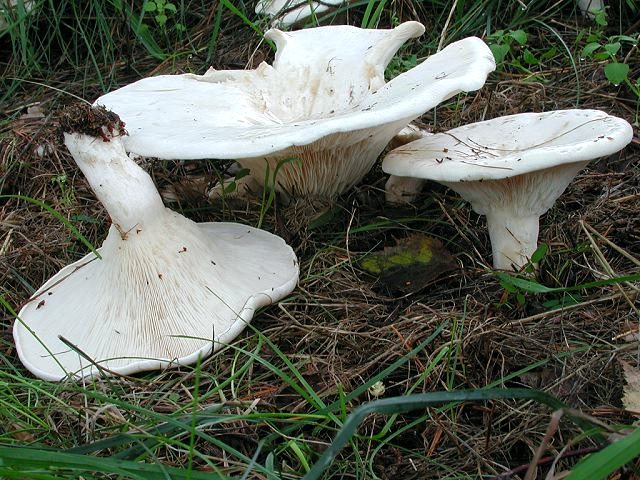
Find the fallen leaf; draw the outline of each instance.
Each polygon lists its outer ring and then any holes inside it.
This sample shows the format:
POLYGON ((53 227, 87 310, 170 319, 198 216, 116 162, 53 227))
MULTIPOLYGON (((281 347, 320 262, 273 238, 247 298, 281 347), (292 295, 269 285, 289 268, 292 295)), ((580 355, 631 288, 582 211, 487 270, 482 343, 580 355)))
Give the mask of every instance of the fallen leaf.
POLYGON ((379 283, 391 291, 399 291, 405 293, 415 292, 421 289, 441 275, 456 268, 457 264, 451 254, 447 251, 439 240, 420 234, 415 234, 397 241, 397 246, 385 247, 383 251, 371 253, 361 260, 360 264, 361 268, 378 278, 379 283))
POLYGON ((622 365, 626 382, 624 388, 624 392, 622 400, 624 408, 634 414, 640 417, 640 369, 632 366, 628 363, 620 359, 620 364, 622 365))

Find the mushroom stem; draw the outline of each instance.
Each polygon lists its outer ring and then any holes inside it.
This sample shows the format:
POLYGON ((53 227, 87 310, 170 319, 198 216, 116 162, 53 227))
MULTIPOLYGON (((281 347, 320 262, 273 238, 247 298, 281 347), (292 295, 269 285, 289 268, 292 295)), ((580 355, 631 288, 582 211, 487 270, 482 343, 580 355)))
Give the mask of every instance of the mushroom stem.
POLYGON ((132 160, 126 154, 121 138, 117 136, 103 139, 77 133, 65 134, 65 143, 99 200, 104 205, 112 220, 124 240, 127 232, 135 228, 141 229, 164 215, 165 209, 161 198, 150 176, 132 160))
POLYGON ((426 181, 418 178, 401 176, 391 175, 385 185, 385 198, 387 203, 399 205, 408 204, 414 202, 426 181))
POLYGON ((526 264, 536 250, 539 230, 539 216, 535 214, 523 216, 517 216, 509 212, 499 211, 490 211, 486 213, 488 230, 492 247, 494 269, 509 270, 514 269, 518 270, 526 264))

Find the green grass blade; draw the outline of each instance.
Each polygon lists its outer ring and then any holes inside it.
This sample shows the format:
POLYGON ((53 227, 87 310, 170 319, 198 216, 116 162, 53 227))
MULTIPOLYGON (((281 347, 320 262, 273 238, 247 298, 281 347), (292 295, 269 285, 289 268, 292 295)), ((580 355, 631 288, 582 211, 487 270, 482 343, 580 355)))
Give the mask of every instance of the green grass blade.
POLYGON ((0 195, 0 199, 14 199, 26 201, 42 208, 49 212, 68 228, 70 229, 73 234, 99 258, 102 258, 97 250, 90 241, 79 232, 76 227, 71 224, 67 219, 51 207, 39 200, 22 195, 0 195))
POLYGON ((445 403, 469 401, 482 401, 500 399, 525 399, 534 400, 547 405, 555 410, 567 407, 563 403, 550 395, 540 391, 528 389, 493 389, 489 390, 467 390, 447 392, 439 392, 387 398, 366 403, 355 409, 345 422, 331 444, 313 466, 303 480, 317 480, 325 469, 329 466, 338 453, 352 437, 366 416, 372 413, 390 414, 403 413, 418 409, 422 409, 441 405, 445 403))
POLYGON ((369 0, 366 7, 361 24, 361 28, 365 28, 368 26, 370 17, 374 7, 376 0, 369 0))
POLYGON ((0 474, 7 475, 17 472, 22 472, 27 476, 32 476, 32 473, 43 473, 48 471, 69 470, 77 474, 89 472, 115 473, 129 478, 151 480, 165 480, 168 474, 170 479, 177 480, 183 479, 204 480, 213 480, 225 478, 208 472, 201 472, 136 462, 47 450, 24 447, 16 447, 0 446, 0 474))
POLYGON ((367 27, 370 28, 376 28, 382 14, 384 8, 386 4, 386 0, 380 0, 380 1, 374 13, 370 19, 369 20, 367 27))
POLYGON ((513 276, 503 272, 494 272, 500 281, 505 283, 510 284, 527 292, 536 293, 563 293, 576 291, 591 288, 614 285, 627 282, 635 282, 640 280, 640 274, 636 274, 617 277, 590 282, 568 287, 548 287, 537 282, 513 276))
MULTIPOLYGON (((222 4, 230 11, 235 15, 239 17, 242 21, 261 37, 264 37, 264 32, 253 22, 229 0, 221 0, 221 4, 222 4)), ((265 40, 271 47, 275 49, 275 45, 271 40, 265 39, 265 40)))
POLYGON ((208 45, 207 50, 207 54, 206 63, 209 64, 212 62, 212 58, 216 48, 221 28, 222 18, 222 14, 224 10, 224 7, 223 3, 219 3, 217 8, 215 17, 214 22, 214 27, 208 45))
POLYGON ((580 78, 575 60, 571 50, 568 46, 559 32, 546 23, 542 21, 537 19, 532 19, 533 22, 537 23, 547 29, 556 37, 563 47, 566 52, 574 72, 575 80, 575 87, 576 97, 575 104, 577 108, 580 103, 581 89, 580 78))
POLYGON ((620 440, 619 440, 600 451, 592 454, 578 464, 570 473, 566 480, 585 480, 583 479, 595 480, 606 479, 609 475, 619 468, 632 460, 640 454, 640 427, 633 432, 620 440))

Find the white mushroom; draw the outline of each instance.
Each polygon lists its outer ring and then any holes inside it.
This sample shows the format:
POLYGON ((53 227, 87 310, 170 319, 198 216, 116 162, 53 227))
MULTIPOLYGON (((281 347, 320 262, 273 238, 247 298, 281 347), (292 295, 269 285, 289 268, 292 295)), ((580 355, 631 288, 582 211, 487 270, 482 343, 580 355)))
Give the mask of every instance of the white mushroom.
POLYGON ((573 110, 518 114, 467 125, 446 132, 428 136, 392 151, 383 161, 382 169, 389 174, 435 180, 453 189, 469 202, 477 213, 486 216, 492 246, 494 268, 501 269, 520 268, 527 262, 537 247, 539 217, 549 209, 575 176, 589 161, 618 151, 632 140, 632 128, 626 121, 597 110, 573 110))
POLYGON ((265 15, 274 18, 274 23, 283 26, 289 26, 301 21, 314 15, 317 15, 328 10, 333 6, 337 6, 345 2, 345 0, 324 0, 320 2, 316 2, 308 0, 259 0, 255 8, 255 13, 265 15))
POLYGON ((113 223, 97 257, 92 253, 64 268, 44 284, 21 309, 13 331, 18 354, 24 365, 36 376, 49 380, 98 376, 102 374, 124 374, 176 365, 191 364, 235 338, 249 323, 258 308, 279 300, 296 288, 299 264, 293 251, 277 236, 245 225, 230 223, 196 223, 164 207, 151 178, 126 155, 121 138, 115 133, 113 137, 105 130, 105 140, 78 133, 65 134, 65 142, 99 199, 107 209, 113 223))
POLYGON ((385 84, 384 69, 399 47, 408 39, 420 35, 425 28, 417 22, 407 22, 391 30, 370 30, 347 26, 318 27, 287 33, 273 29, 264 35, 276 43, 277 51, 273 66, 264 63, 252 71, 210 71, 202 76, 188 74, 146 78, 101 97, 95 102, 117 112, 126 124, 130 135, 125 140, 126 149, 139 155, 171 159, 236 159, 260 185, 271 185, 290 194, 331 197, 350 188, 368 172, 390 139, 413 119, 455 94, 480 88, 495 65, 491 52, 482 40, 472 37, 453 43, 412 69, 385 84))
MULTIPOLYGON (((388 203, 395 204, 404 204, 413 202, 426 181, 420 178, 396 176, 391 175, 385 184, 385 198, 388 203)), ((389 143, 387 149, 394 149, 406 144, 424 137, 430 135, 429 131, 411 123, 401 130, 389 143)))

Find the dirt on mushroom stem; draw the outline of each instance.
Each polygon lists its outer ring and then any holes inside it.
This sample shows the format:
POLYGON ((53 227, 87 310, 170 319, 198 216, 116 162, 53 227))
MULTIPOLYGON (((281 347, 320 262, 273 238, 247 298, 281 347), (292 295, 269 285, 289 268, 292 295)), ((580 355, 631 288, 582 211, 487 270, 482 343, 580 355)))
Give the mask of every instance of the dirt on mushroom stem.
POLYGON ((77 102, 68 106, 60 112, 58 120, 61 132, 86 134, 91 137, 98 138, 102 138, 105 142, 109 141, 109 135, 113 136, 116 132, 120 135, 126 135, 125 125, 116 113, 108 110, 102 106, 98 106, 94 107, 87 103, 83 102, 77 102))

